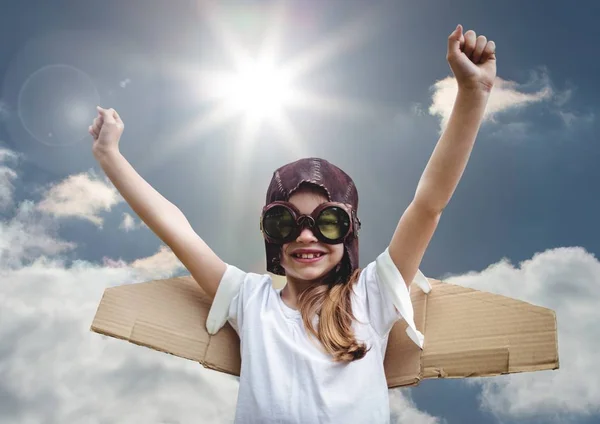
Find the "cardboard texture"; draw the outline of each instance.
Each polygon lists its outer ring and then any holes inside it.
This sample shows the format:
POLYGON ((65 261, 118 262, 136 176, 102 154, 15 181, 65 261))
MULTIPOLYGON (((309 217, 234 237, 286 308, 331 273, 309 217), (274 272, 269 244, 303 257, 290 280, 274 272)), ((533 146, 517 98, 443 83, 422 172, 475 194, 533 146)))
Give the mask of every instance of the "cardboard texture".
MULTIPOLYGON (((489 376, 529 371, 550 370, 559 368, 556 317, 554 311, 502 296, 429 279, 433 290, 427 295, 413 284, 411 290, 416 326, 426 337, 423 351, 411 341, 405 332, 406 324, 403 320, 396 324, 390 335, 384 364, 389 388, 416 385, 423 379, 489 376)), ((210 336, 205 327, 211 301, 191 276, 174 278, 121 286, 106 289, 91 327, 92 331, 198 362, 208 368, 239 376, 241 359, 239 337, 228 323, 216 335, 210 336)))

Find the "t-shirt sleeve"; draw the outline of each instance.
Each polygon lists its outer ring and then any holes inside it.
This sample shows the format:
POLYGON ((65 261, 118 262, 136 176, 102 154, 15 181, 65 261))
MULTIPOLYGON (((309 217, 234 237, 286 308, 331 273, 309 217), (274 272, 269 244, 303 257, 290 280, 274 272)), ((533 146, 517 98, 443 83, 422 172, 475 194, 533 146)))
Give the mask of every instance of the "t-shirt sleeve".
POLYGON ((266 277, 257 274, 247 273, 232 265, 227 264, 226 270, 220 282, 209 312, 206 323, 206 328, 209 334, 215 335, 228 321, 239 336, 243 325, 245 305, 251 297, 262 285, 266 277))
POLYGON ((424 338, 423 334, 417 330, 414 321, 414 312, 409 289, 386 249, 376 260, 367 265, 361 273, 355 289, 358 296, 363 300, 368 318, 373 329, 381 337, 387 336, 397 321, 403 319, 407 322, 408 326, 406 331, 411 340, 423 349, 424 338))

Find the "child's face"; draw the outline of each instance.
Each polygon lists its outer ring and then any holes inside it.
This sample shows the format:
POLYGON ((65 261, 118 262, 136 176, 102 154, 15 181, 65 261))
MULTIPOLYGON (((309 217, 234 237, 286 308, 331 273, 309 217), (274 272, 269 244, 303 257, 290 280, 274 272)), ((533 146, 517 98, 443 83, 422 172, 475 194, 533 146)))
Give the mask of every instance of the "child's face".
MULTIPOLYGON (((310 281, 317 280, 326 276, 342 259, 344 251, 344 247, 343 243, 333 245, 322 243, 318 240, 309 228, 304 228, 296 240, 283 245, 281 263, 288 277, 303 281, 310 281), (295 254, 304 250, 318 252, 318 257, 308 258, 298 258, 295 254)), ((310 214, 319 205, 328 199, 321 194, 310 190, 300 189, 289 198, 289 202, 296 206, 302 214, 310 214)))

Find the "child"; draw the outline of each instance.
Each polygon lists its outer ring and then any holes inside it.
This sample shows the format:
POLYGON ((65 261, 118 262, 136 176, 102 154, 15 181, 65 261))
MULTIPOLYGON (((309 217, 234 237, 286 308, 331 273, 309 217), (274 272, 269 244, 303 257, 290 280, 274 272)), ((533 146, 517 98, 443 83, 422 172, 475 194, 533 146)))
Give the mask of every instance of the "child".
POLYGON ((240 336, 242 365, 235 423, 388 423, 390 419, 388 392, 383 363, 389 331, 400 318, 406 321, 410 338, 422 349, 424 338, 414 325, 408 287, 418 274, 419 265, 441 216, 461 177, 471 152, 495 78, 495 45, 472 31, 463 34, 460 24, 449 37, 447 58, 458 83, 459 90, 450 120, 436 147, 419 183, 413 200, 402 216, 389 245, 377 259, 360 270, 358 254, 358 194, 352 179, 343 171, 325 160, 314 158, 302 159, 286 165, 274 172, 260 220, 260 226, 265 242, 268 272, 286 276, 287 283, 283 289, 275 290, 268 275, 246 273, 222 261, 193 230, 180 210, 165 199, 141 178, 118 151, 118 144, 124 124, 115 111, 98 108, 100 115, 89 129, 94 139, 93 152, 107 175, 135 212, 174 252, 213 301, 207 322, 208 331, 214 334, 228 321, 240 336))

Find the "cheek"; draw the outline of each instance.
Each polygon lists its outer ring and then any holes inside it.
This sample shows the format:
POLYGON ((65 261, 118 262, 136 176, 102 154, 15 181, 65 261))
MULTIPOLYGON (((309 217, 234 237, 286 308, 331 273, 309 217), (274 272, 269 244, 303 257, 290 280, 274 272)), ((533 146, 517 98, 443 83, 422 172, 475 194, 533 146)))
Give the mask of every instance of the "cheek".
POLYGON ((281 263, 284 264, 288 264, 290 261, 289 255, 287 255, 288 249, 290 244, 283 244, 282 247, 280 251, 279 258, 281 263))
POLYGON ((339 244, 334 246, 333 245, 331 253, 333 261, 337 263, 338 262, 342 260, 344 252, 344 248, 343 244, 339 244))

